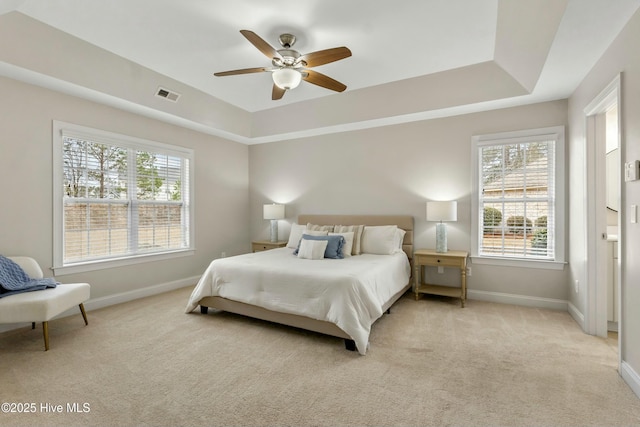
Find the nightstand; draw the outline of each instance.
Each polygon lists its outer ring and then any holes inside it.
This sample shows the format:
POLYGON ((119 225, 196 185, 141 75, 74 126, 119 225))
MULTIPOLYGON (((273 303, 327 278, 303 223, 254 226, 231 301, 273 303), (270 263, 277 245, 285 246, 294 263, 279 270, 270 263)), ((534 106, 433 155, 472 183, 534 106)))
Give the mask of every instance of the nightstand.
POLYGON ((256 252, 285 247, 288 241, 280 241, 272 242, 267 240, 265 241, 252 241, 252 252, 256 252))
POLYGON ((449 251, 445 253, 440 253, 430 249, 419 249, 414 252, 413 260, 414 266, 414 291, 416 300, 419 299, 420 294, 429 294, 460 298, 461 302, 461 308, 465 306, 467 290, 466 289, 466 267, 468 252, 464 251, 449 251), (422 274, 423 266, 427 266, 451 268, 459 268, 461 277, 460 286, 456 287, 427 284, 422 282, 422 274))

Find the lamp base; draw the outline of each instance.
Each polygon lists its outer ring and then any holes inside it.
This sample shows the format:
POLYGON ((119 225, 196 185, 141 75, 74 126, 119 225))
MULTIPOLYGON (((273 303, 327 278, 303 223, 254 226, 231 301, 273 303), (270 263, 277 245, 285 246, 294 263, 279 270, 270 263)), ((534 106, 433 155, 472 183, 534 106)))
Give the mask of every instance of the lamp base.
POLYGON ((436 252, 441 253, 447 253, 447 237, 446 224, 441 222, 436 224, 436 252))
POLYGON ((278 221, 274 219, 272 219, 270 223, 270 241, 273 242, 277 242, 278 240, 278 221))

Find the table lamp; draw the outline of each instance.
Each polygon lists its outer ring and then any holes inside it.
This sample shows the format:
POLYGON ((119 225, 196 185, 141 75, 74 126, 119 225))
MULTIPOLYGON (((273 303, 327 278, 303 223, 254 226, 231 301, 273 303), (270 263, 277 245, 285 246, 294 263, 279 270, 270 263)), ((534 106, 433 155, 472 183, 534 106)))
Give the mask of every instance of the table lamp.
POLYGON ((428 201, 426 204, 426 217, 427 221, 439 221, 436 225, 436 252, 441 253, 447 252, 447 236, 446 225, 442 221, 457 221, 457 201, 428 201))
POLYGON ((270 231, 270 241, 274 242, 278 241, 278 224, 277 220, 285 218, 285 205, 277 204, 265 204, 263 207, 263 218, 271 220, 270 231))

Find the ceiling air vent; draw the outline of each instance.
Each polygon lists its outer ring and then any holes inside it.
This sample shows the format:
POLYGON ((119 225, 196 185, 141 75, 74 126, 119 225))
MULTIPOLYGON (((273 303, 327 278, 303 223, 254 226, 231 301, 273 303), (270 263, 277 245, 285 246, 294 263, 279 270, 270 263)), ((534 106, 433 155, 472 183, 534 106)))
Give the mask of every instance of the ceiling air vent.
POLYGON ((179 93, 171 91, 161 87, 159 87, 156 93, 156 96, 169 100, 173 102, 177 102, 178 98, 181 96, 179 93))

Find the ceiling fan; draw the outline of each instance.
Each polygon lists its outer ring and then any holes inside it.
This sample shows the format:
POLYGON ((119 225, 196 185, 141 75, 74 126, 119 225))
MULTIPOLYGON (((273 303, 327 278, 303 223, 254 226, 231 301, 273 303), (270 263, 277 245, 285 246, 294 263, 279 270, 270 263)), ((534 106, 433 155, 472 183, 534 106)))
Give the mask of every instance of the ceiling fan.
POLYGON ((274 84, 272 91, 272 100, 281 99, 286 91, 296 88, 302 80, 340 93, 346 89, 346 85, 323 74, 309 69, 310 68, 322 65, 346 58, 351 56, 351 51, 346 47, 340 47, 322 50, 302 55, 292 48, 296 40, 294 35, 286 33, 280 35, 279 39, 282 49, 277 50, 252 31, 246 30, 240 30, 241 34, 259 50, 272 61, 272 67, 260 67, 234 70, 214 73, 215 76, 225 76, 264 72, 271 72, 274 84))

